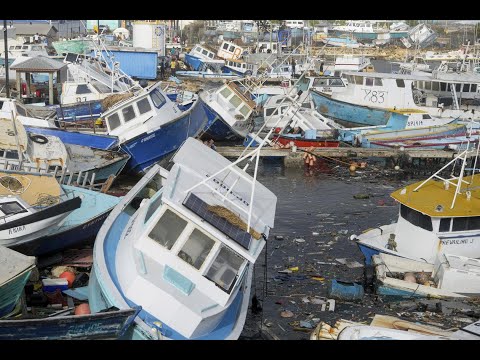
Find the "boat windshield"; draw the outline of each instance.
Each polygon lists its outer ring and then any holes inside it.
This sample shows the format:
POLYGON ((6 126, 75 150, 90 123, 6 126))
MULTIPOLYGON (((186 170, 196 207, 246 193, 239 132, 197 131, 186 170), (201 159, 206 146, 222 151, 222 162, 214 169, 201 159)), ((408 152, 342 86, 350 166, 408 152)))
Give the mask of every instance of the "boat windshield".
POLYGON ((404 205, 401 205, 400 213, 401 217, 414 225, 422 228, 428 231, 432 231, 433 230, 431 217, 420 212, 410 208, 404 205))

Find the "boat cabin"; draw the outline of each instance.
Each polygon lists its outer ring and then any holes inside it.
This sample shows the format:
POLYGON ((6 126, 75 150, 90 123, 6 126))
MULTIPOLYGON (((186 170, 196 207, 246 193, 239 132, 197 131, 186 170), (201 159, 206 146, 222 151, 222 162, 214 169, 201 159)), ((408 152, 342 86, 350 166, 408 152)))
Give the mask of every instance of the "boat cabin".
MULTIPOLYGON (((21 56, 25 56, 34 57, 40 55, 44 56, 48 56, 47 47, 45 44, 25 44, 21 45, 17 44, 18 45, 10 45, 8 50, 9 52, 9 57, 16 58, 21 56)), ((4 58, 4 53, 3 56, 4 58)))
POLYGON ((252 75, 254 72, 254 64, 248 63, 243 61, 233 60, 225 60, 225 67, 236 73, 248 75, 252 75))
POLYGON ((87 83, 87 82, 82 83, 80 82, 65 82, 62 84, 61 103, 64 104, 68 104, 86 102, 94 100, 99 100, 105 97, 107 95, 98 89, 92 82, 87 83))
POLYGON ((160 83, 157 83, 144 92, 140 92, 137 96, 133 96, 119 102, 102 114, 102 116, 105 120, 109 135, 118 136, 123 141, 126 135, 130 139, 146 131, 153 126, 159 126, 180 115, 181 111, 175 102, 169 99, 167 95, 160 89, 160 83))
POLYGON ((220 46, 220 47, 217 52, 217 56, 220 58, 227 60, 233 59, 234 60, 239 60, 244 52, 244 48, 241 47, 237 45, 232 42, 226 41, 224 40, 220 46))
MULTIPOLYGON (((230 162, 198 140, 189 137, 173 158, 174 165, 170 171, 157 167, 162 186, 150 199, 144 199, 137 210, 130 218, 118 240, 116 262, 123 265, 116 267, 118 282, 121 291, 130 303, 139 304, 143 309, 139 316, 145 322, 161 321, 163 334, 170 338, 186 338, 191 339, 206 336, 226 320, 230 330, 240 315, 240 309, 248 298, 242 299, 242 293, 251 280, 252 268, 263 248, 275 215, 276 196, 259 183, 255 181, 255 198, 250 198, 253 178, 235 166, 229 168, 230 162), (143 317, 143 311, 148 314, 148 318, 143 317)), ((129 213, 130 201, 125 211, 129 213)))
POLYGON ((221 87, 215 92, 217 101, 221 108, 217 110, 224 119, 235 117, 236 122, 246 122, 249 118, 256 106, 255 102, 244 95, 238 85, 233 82, 228 83, 230 84, 226 84, 221 87))
POLYGON ((201 59, 207 60, 211 59, 209 60, 215 59, 216 55, 214 51, 209 49, 202 45, 198 44, 190 51, 189 55, 197 57, 201 59))

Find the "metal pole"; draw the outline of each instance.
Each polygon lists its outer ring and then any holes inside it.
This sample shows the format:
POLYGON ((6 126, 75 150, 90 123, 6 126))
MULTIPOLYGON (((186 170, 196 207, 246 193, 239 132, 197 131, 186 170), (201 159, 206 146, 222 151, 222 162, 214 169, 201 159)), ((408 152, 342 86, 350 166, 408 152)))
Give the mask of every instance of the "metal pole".
POLYGON ((6 89, 6 97, 9 98, 10 96, 9 77, 9 73, 8 54, 8 45, 7 32, 8 34, 7 27, 7 20, 4 20, 4 51, 5 57, 4 55, 5 61, 5 69, 6 89))
POLYGON ((99 46, 100 44, 100 30, 99 25, 100 27, 100 22, 101 21, 97 20, 97 39, 99 46))

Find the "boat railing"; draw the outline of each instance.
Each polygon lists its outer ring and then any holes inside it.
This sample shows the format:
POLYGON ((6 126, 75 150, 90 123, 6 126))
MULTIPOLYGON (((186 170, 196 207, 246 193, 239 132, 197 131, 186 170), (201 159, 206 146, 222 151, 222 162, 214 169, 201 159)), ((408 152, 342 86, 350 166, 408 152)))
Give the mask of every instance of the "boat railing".
POLYGON ((106 181, 101 183, 95 182, 96 172, 94 171, 83 171, 71 172, 67 167, 63 168, 57 165, 53 168, 41 168, 39 164, 25 163, 22 161, 15 160, 13 161, 7 160, 4 162, 0 163, 0 168, 2 172, 16 174, 52 176, 56 178, 61 185, 69 185, 87 189, 104 193, 108 191, 116 177, 115 175, 111 174, 106 181))

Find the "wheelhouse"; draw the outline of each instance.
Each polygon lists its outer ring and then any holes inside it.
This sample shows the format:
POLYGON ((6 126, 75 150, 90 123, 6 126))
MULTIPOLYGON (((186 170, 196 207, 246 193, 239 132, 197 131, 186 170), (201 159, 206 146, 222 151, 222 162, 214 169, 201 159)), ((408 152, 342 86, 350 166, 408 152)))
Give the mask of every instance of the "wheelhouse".
POLYGON ((227 41, 223 41, 218 50, 217 55, 219 57, 226 60, 231 60, 229 59, 237 60, 241 57, 244 51, 245 50, 241 47, 231 42, 227 41))

